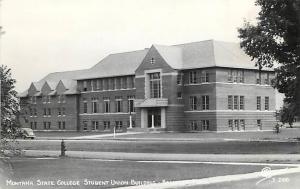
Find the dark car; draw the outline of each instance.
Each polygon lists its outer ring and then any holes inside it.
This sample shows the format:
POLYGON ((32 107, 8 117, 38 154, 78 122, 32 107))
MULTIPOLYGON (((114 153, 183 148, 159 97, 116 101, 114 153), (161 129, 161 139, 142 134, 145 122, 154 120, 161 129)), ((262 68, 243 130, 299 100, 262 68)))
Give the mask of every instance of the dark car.
POLYGON ((30 128, 20 128, 18 131, 17 137, 20 137, 24 139, 28 138, 33 139, 36 137, 32 129, 30 128))

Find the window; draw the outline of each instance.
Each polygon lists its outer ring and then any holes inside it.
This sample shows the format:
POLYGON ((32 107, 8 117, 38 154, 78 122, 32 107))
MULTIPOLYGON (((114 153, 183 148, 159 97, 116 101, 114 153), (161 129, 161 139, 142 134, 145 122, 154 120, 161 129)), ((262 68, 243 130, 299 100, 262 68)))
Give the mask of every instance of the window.
POLYGON ((151 58, 150 63, 153 64, 155 63, 155 59, 153 58, 151 58))
POLYGON ((265 98, 265 110, 269 110, 269 97, 267 95, 265 98))
POLYGON ((134 112, 135 112, 134 103, 134 97, 132 96, 128 96, 128 111, 129 113, 134 112))
POLYGON ((62 123, 62 129, 65 130, 66 128, 66 124, 64 120, 62 123))
POLYGON ((260 72, 256 72, 256 84, 261 84, 261 73, 260 72))
POLYGON ((105 79, 102 79, 103 85, 103 90, 108 90, 109 89, 108 82, 109 81, 106 77, 105 79))
POLYGON ((238 77, 237 70, 232 70, 233 83, 234 81, 236 83, 238 81, 238 77))
POLYGON ((58 121, 58 128, 61 129, 62 129, 61 123, 62 122, 58 121))
POLYGON ((46 129, 50 129, 51 125, 51 122, 47 122, 47 124, 46 129))
POLYGON ((48 116, 51 116, 51 110, 52 109, 48 108, 48 116))
POLYGON ((30 128, 33 129, 33 122, 30 122, 30 128))
POLYGON ((245 130, 245 120, 239 120, 240 124, 241 130, 245 130))
POLYGON ((230 95, 228 97, 228 109, 232 110, 233 108, 233 97, 234 96, 230 95))
POLYGON ((177 97, 178 99, 182 99, 182 92, 177 92, 177 97))
POLYGON ((83 121, 83 129, 84 131, 88 130, 88 122, 87 121, 83 121))
POLYGON ((265 82, 266 85, 270 85, 270 77, 269 73, 266 73, 266 77, 265 82))
POLYGON ((92 98, 92 113, 98 113, 98 99, 96 98, 92 98))
POLYGON ((66 115, 64 106, 62 109, 62 115, 65 116, 66 115))
POLYGON ((132 79, 132 88, 135 88, 135 77, 131 77, 132 79))
POLYGON ((37 118, 37 109, 35 108, 33 108, 35 118, 36 116, 37 118))
POLYGON ((98 130, 99 128, 99 122, 97 121, 92 121, 92 130, 98 130))
POLYGON ((104 126, 104 130, 110 130, 110 121, 105 121, 103 122, 104 126))
POLYGON ((126 89, 127 87, 127 77, 123 77, 121 81, 122 83, 121 82, 122 88, 122 89, 126 89))
POLYGON ((177 78, 177 85, 182 85, 183 83, 183 73, 178 73, 177 78))
POLYGON ((232 70, 231 70, 229 71, 228 72, 228 82, 233 82, 232 70))
POLYGON ((197 110, 197 97, 195 96, 190 96, 190 109, 193 110, 197 110))
POLYGON ((239 106, 238 105, 238 97, 240 96, 234 96, 233 102, 234 102, 233 106, 234 110, 238 110, 239 106))
POLYGON ((240 70, 239 69, 238 74, 237 82, 242 83, 244 83, 244 70, 240 70))
POLYGON ((239 128, 239 120, 234 120, 234 124, 235 130, 237 130, 238 132, 239 128))
POLYGON ((233 70, 229 70, 228 73, 228 82, 243 83, 244 83, 244 70, 239 70, 231 69, 233 70))
POLYGON ((87 91, 87 81, 83 81, 83 91, 87 91))
POLYGON ((189 72, 189 83, 192 84, 196 84, 197 82, 197 72, 196 71, 193 71, 189 72))
POLYGON ((206 71, 202 71, 201 76, 201 83, 209 82, 209 75, 206 71))
POLYGON ((58 103, 65 103, 66 102, 65 99, 65 95, 59 95, 58 98, 58 103))
POLYGON ((197 123, 194 119, 193 121, 190 121, 190 130, 194 131, 197 130, 198 130, 197 123))
POLYGON ((51 96, 49 94, 47 97, 47 102, 50 103, 51 103, 51 96))
POLYGON ((260 131, 262 129, 262 125, 261 120, 257 120, 257 126, 260 131))
POLYGON ((43 96, 42 98, 43 100, 43 104, 47 103, 47 96, 43 96))
POLYGON ((37 100, 36 96, 32 96, 31 98, 31 102, 34 104, 36 104, 37 103, 36 98, 37 100))
POLYGON ((37 122, 34 122, 34 128, 32 129, 36 130, 37 128, 37 122))
POLYGON ((97 90, 102 90, 102 80, 98 79, 96 82, 98 83, 96 83, 97 87, 96 85, 97 90))
POLYGON ((43 122, 44 129, 47 129, 47 122, 43 122))
MULTIPOLYGON (((132 127, 135 127, 135 122, 136 121, 132 120, 132 127)), ((130 121, 127 121, 127 126, 129 129, 130 125, 130 121)))
POLYGON ((261 97, 259 96, 257 96, 257 110, 261 110, 261 97))
POLYGON ((95 89, 95 82, 96 81, 92 80, 90 82, 91 87, 91 91, 94 91, 95 89))
POLYGON ((160 73, 151 73, 149 74, 150 78, 150 98, 160 98, 161 96, 161 86, 160 73))
POLYGON ((228 120, 228 124, 229 130, 233 130, 233 120, 228 120))
POLYGON ((110 111, 110 102, 109 98, 104 98, 104 113, 109 113, 110 111))
POLYGON ((111 88, 109 89, 114 90, 116 89, 115 81, 115 78, 111 78, 110 80, 111 88))
POLYGON ((209 130, 209 120, 202 120, 202 130, 209 130))
POLYGON ((209 96, 202 96, 202 110, 209 110, 209 96))
POLYGON ((122 121, 116 121, 116 130, 122 130, 122 128, 123 124, 122 126, 122 121))
POLYGON ((240 96, 240 101, 239 106, 240 104, 240 110, 244 110, 245 107, 244 102, 244 96, 240 96))
POLYGON ((88 109, 87 105, 87 101, 83 101, 83 113, 87 113, 87 109, 88 109))
POLYGON ((63 115, 61 113, 61 108, 58 108, 58 116, 59 116, 63 115))
POLYGON ((115 97, 117 98, 116 101, 116 112, 122 112, 122 101, 121 97, 115 97))

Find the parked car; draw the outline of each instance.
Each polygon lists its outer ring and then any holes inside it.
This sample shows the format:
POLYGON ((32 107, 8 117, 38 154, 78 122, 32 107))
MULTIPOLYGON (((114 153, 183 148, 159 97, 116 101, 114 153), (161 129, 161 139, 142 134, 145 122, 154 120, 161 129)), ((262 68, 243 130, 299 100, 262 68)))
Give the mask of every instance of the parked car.
POLYGON ((33 139, 36 137, 32 129, 30 128, 20 128, 18 132, 17 137, 20 137, 24 139, 28 138, 33 139))

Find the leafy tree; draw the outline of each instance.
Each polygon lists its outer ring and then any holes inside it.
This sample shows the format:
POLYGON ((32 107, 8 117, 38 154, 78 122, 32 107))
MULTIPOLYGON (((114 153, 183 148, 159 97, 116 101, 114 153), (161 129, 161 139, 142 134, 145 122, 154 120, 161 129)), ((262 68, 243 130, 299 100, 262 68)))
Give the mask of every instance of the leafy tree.
POLYGON ((11 77, 11 69, 7 68, 7 66, 1 65, 0 68, 1 90, 1 126, 0 149, 0 156, 3 156, 7 154, 7 152, 11 155, 19 155, 21 152, 18 146, 18 142, 15 141, 15 134, 14 129, 17 125, 18 121, 17 122, 17 117, 19 110, 19 104, 17 96, 17 92, 14 89, 14 85, 16 81, 16 80, 11 77))
POLYGON ((264 67, 273 67, 275 62, 278 66, 275 70, 276 76, 272 85, 281 93, 285 94, 284 102, 288 104, 283 111, 289 114, 288 115, 293 117, 296 109, 296 92, 300 90, 300 88, 296 89, 298 79, 299 83, 300 77, 297 77, 297 69, 300 69, 300 0, 256 0, 255 5, 261 8, 255 24, 245 21, 244 26, 238 30, 241 41, 240 45, 247 54, 255 60, 259 70, 260 70, 264 67))
POLYGON ((291 128, 292 128, 294 120, 295 114, 296 110, 295 112, 295 106, 296 108, 295 104, 285 104, 280 111, 280 121, 283 123, 288 123, 291 128))
POLYGON ((11 73, 11 69, 7 68, 7 66, 1 65, 0 67, 1 87, 1 128, 3 132, 6 132, 10 130, 17 124, 17 120, 16 117, 19 111, 19 104, 17 96, 17 93, 14 88, 15 88, 14 83, 15 85, 16 80, 12 78, 11 73))

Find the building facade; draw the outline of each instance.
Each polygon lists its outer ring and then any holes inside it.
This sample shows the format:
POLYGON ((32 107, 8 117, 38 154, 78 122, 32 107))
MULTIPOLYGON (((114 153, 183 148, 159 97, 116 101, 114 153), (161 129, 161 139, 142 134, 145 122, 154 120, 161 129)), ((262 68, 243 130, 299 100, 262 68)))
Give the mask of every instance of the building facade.
MULTIPOLYGON (((247 130, 264 130, 273 128, 275 120, 275 92, 271 85, 271 81, 274 77, 274 70, 258 70, 250 58, 243 53, 238 44, 210 40, 171 46, 153 45, 147 49, 123 53, 113 54, 106 57, 94 66, 73 77, 70 77, 77 89, 65 96, 65 118, 70 118, 70 122, 66 123, 64 130, 91 131, 111 132, 114 128, 118 131, 126 131, 127 129, 144 130, 189 131, 224 131, 247 130)), ((58 91, 58 86, 64 84, 61 79, 54 87, 48 86, 50 81, 44 78, 41 90, 31 88, 21 96, 21 100, 25 101, 35 96, 42 100, 44 96, 55 96, 54 99, 67 92, 66 88, 58 91)), ((59 110, 60 104, 53 105, 40 103, 40 107, 37 99, 36 105, 30 105, 31 108, 37 106, 38 111, 47 112, 47 108, 57 110, 56 117, 43 116, 36 121, 38 126, 51 119, 51 128, 41 126, 41 130, 55 130, 59 128, 59 110)), ((29 121, 27 123, 31 124, 31 114, 26 116, 29 121)), ((23 109, 29 106, 25 105, 23 109)))

